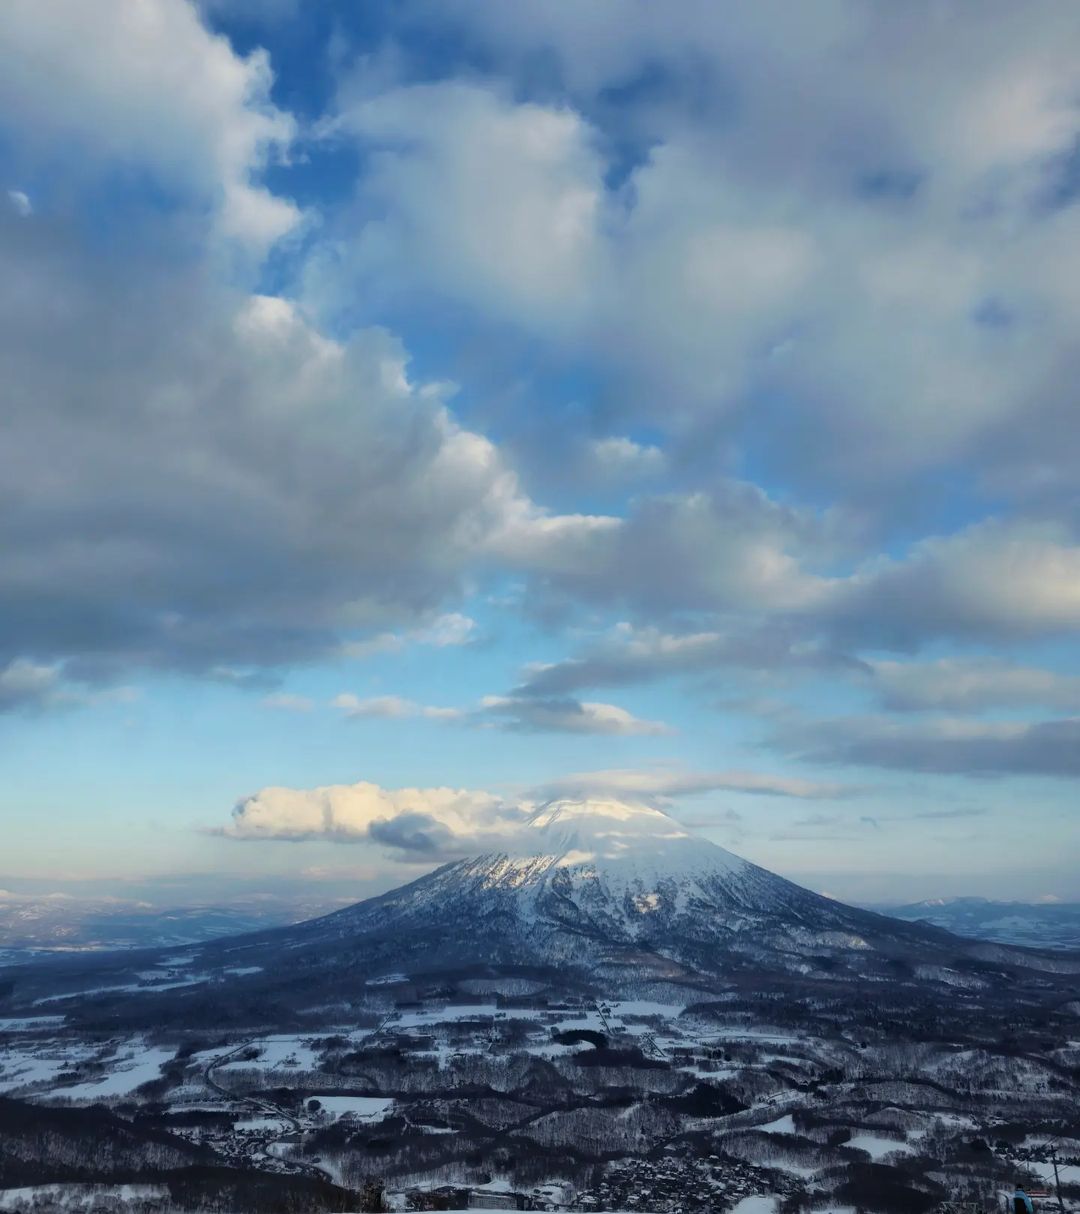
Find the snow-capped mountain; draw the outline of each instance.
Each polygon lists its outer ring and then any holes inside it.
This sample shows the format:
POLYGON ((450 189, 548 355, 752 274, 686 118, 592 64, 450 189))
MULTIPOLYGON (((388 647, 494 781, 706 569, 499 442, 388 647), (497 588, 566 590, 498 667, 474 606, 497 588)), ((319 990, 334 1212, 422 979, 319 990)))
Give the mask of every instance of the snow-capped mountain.
POLYGON ((835 973, 838 966, 866 974, 898 958, 954 952, 955 940, 930 926, 910 925, 825 898, 738 857, 690 831, 658 809, 620 800, 551 801, 534 815, 510 849, 453 862, 404 887, 307 924, 272 934, 289 948, 326 954, 343 948, 378 969, 436 968, 473 963, 584 967, 613 974, 630 968, 653 977, 726 973, 749 967, 786 971, 835 973))
POLYGON ((958 999, 1021 990, 1039 996, 1080 972, 1080 954, 1039 952, 960 938, 927 923, 911 923, 822 897, 716 846, 650 806, 610 800, 558 801, 543 806, 503 850, 452 862, 401 888, 314 920, 187 948, 182 955, 139 956, 138 966, 117 956, 70 966, 13 971, 7 1015, 92 991, 85 1013, 95 1023, 222 1022, 224 1005, 237 1023, 291 1023, 294 1016, 328 1015, 341 1006, 364 1006, 385 984, 417 993, 452 988, 460 981, 501 975, 538 980, 548 989, 611 994, 691 988, 705 1002, 731 989, 807 991, 814 1000, 868 998, 875 1005, 886 989, 896 1005, 924 1006, 928 991, 937 988, 958 999))

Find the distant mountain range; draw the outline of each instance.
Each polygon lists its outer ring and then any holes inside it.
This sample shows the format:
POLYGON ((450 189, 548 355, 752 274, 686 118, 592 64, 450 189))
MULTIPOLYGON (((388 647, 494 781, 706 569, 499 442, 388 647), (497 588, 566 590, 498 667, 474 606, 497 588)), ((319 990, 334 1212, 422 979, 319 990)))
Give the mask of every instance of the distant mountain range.
POLYGON ((959 897, 928 900, 900 906, 881 906, 874 908, 910 922, 927 922, 961 936, 1033 947, 1073 949, 1080 948, 1080 903, 1030 903, 997 901, 975 897, 959 897))
POLYGON ((28 953, 61 951, 80 952, 175 947, 231 936, 311 918, 329 910, 327 903, 311 899, 306 902, 250 901, 238 906, 211 905, 163 908, 125 900, 90 899, 56 895, 41 897, 8 895, 0 900, 0 966, 24 959, 28 953))

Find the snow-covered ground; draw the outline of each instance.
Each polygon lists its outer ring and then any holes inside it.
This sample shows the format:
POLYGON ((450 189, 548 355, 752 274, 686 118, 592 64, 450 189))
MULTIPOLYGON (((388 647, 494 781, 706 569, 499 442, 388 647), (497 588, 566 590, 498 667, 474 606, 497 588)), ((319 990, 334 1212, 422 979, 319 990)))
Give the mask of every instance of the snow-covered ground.
POLYGON ((733 1208, 731 1214, 775 1214, 779 1203, 778 1198, 764 1195, 752 1195, 742 1199, 733 1208))
POLYGON ((60 1015, 54 1016, 43 1015, 39 1016, 10 1018, 0 1018, 0 1033, 25 1032, 59 1026, 65 1022, 66 1016, 60 1015))
POLYGON ((316 1097, 322 1109, 336 1117, 348 1116, 353 1118, 367 1120, 376 1120, 384 1117, 394 1104, 393 1099, 378 1097, 320 1095, 316 1097))
POLYGON ((318 1066, 319 1054, 311 1045, 312 1037, 292 1034, 272 1034, 258 1039, 251 1044, 261 1052, 256 1060, 246 1060, 241 1057, 232 1059, 221 1066, 220 1071, 252 1069, 273 1069, 282 1068, 312 1070, 318 1066))
POLYGON ((144 1046, 132 1048, 129 1053, 119 1054, 109 1062, 110 1071, 99 1079, 89 1080, 71 1087, 57 1087, 50 1095, 54 1097, 76 1100, 96 1100, 104 1098, 126 1096, 145 1083, 160 1077, 161 1067, 175 1057, 175 1047, 144 1046))
POLYGON ((792 1115, 788 1114, 776 1120, 760 1126, 756 1128, 763 1132, 781 1134, 793 1134, 797 1133, 794 1123, 792 1115))
MULTIPOLYGON (((658 1095, 689 1091, 695 1082, 723 1084, 750 1108, 725 1119, 695 1120, 695 1127, 724 1135, 746 1169, 776 1169, 736 1191, 769 1193, 739 1201, 732 1214, 778 1214, 778 1201, 802 1181, 814 1193, 834 1187, 828 1167, 852 1158, 845 1150, 864 1151, 874 1162, 915 1155, 935 1128, 957 1138, 987 1133, 987 1123, 949 1107, 937 1092, 921 1092, 909 1076, 916 1072, 939 1081, 961 1071, 995 1087, 1007 1077, 1001 1068, 1010 1062, 984 1048, 910 1044, 902 1057, 840 1037, 793 1032, 764 1017, 752 1024, 744 1011, 725 1019, 665 998, 669 985, 643 986, 640 998, 592 1003, 569 996, 557 1005, 501 1007, 486 993, 476 1003, 431 1001, 390 1012, 391 991, 362 996, 363 1029, 343 1006, 317 1031, 268 1034, 250 1039, 211 1033, 191 1039, 178 1061, 186 1070, 161 1097, 174 1112, 202 1110, 226 1114, 218 1119, 177 1119, 173 1131, 214 1146, 224 1143, 230 1158, 266 1161, 267 1151, 285 1161, 299 1150, 294 1142, 269 1145, 299 1124, 302 1133, 327 1128, 340 1118, 371 1124, 400 1115, 407 1136, 429 1135, 433 1152, 475 1116, 510 1125, 530 1112, 529 1095, 499 1087, 501 1068, 522 1068, 522 1052, 553 1060, 573 1084, 575 1069, 559 1056, 589 1052, 590 1044, 559 1045, 551 1034, 591 1028, 625 1048, 649 1032, 671 1066, 641 1073, 642 1088, 658 1095), (805 1103, 803 1082, 847 1065, 849 1078, 820 1088, 854 1135, 830 1161, 827 1147, 785 1140, 800 1133, 795 1121, 805 1103), (381 1067, 399 1065, 412 1076, 411 1086, 386 1075, 360 1078, 350 1051, 371 1048, 381 1067), (478 1077, 508 1095, 491 1100, 492 1110, 470 1107, 471 1096, 454 1093, 478 1077), (879 1094, 870 1076, 887 1065, 906 1077, 879 1094), (428 1075, 439 1099, 426 1099, 416 1074, 428 1075), (364 1092, 394 1091, 398 1098, 349 1094, 350 1085, 364 1092), (289 1099, 275 1093, 282 1087, 293 1090, 289 1099)), ((64 1033, 62 1016, 0 1020, 0 1090, 35 1100, 123 1101, 175 1059, 179 1038, 164 1044, 134 1036, 84 1042, 64 1033)), ((634 1121, 632 1151, 654 1142, 655 1131, 640 1099, 608 1114, 615 1139, 634 1121)), ((337 1176, 342 1159, 320 1146, 322 1168, 337 1176)), ((580 1118, 587 1134, 602 1133, 604 1113, 580 1118)), ((1049 1184, 1050 1164, 1020 1164, 1049 1184)), ((1063 1183, 1080 1183, 1080 1166, 1062 1166, 1063 1183)), ((530 1131, 552 1124, 551 1112, 529 1119, 530 1131)), ((166 984, 186 977, 174 971, 160 974, 166 984)), ((625 1205, 631 1195, 620 1191, 612 1200, 625 1205)), ((647 1195, 636 1214, 648 1214, 647 1195)), ((576 1125, 559 1132, 572 1138, 576 1125)), ((363 1124, 349 1132, 364 1136, 363 1124)))
POLYGON ((911 1153, 914 1149, 908 1142, 886 1138, 871 1134, 864 1133, 852 1137, 845 1145, 850 1148, 866 1151, 875 1163, 894 1152, 911 1153))
MULTIPOLYGON (((1054 1184, 1054 1172, 1053 1165, 1049 1162, 1030 1161, 1019 1165, 1025 1170, 1033 1172, 1042 1180, 1050 1185, 1054 1184)), ((1080 1165, 1065 1164, 1059 1163, 1057 1168, 1061 1185, 1075 1185, 1080 1184, 1080 1165)))
POLYGON ((53 1003, 83 998, 100 994, 123 992, 127 993, 150 994, 193 985, 203 984, 209 980, 208 975, 192 975, 182 978, 163 981, 128 983, 97 987, 38 998, 33 1001, 34 1006, 42 1006, 53 1003))

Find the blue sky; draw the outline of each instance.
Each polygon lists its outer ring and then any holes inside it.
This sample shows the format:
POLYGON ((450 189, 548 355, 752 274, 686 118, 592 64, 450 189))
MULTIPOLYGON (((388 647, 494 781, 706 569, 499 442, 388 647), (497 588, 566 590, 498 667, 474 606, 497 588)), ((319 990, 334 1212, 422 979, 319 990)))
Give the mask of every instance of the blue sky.
POLYGON ((834 3, 740 5, 682 0, 678 14, 632 0, 573 3, 110 0, 95 6, 13 0, 0 15, 0 348, 5 442, 0 447, 1 889, 135 891, 204 898, 297 888, 357 898, 498 840, 526 807, 555 794, 648 798, 746 857, 846 899, 873 901, 953 894, 1080 899, 1076 794, 1080 765, 1080 416, 1078 412, 1080 13, 1062 5, 834 3))

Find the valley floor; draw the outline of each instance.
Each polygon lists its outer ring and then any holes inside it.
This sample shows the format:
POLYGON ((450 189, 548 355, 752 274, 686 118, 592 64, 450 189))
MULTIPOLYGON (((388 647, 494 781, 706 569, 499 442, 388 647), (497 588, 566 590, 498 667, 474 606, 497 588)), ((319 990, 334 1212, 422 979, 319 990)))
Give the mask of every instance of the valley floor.
POLYGON ((817 1016, 783 1014, 785 1000, 739 991, 702 1003, 687 989, 655 984, 635 998, 608 1000, 550 990, 516 979, 458 979, 426 994, 395 980, 373 983, 364 999, 308 1011, 316 1026, 289 1032, 113 1032, 67 1021, 78 994, 49 1003, 40 1015, 0 1020, 0 1210, 82 1209, 80 1183, 112 1183, 109 1197, 97 1188, 93 1209, 165 1210, 227 1176, 247 1208, 338 1209, 377 1182, 394 1209, 488 1207, 505 1194, 514 1207, 673 1214, 732 1209, 741 1214, 790 1214, 803 1210, 930 1211, 950 1202, 990 1211, 1017 1179, 1036 1190, 1052 1179, 1051 1154, 1056 1149, 1065 1204, 1080 1210, 1080 1024, 1019 1025, 1005 1038, 994 1020, 962 1026, 934 1008, 920 1022, 878 1022, 866 1009, 819 1007, 817 1016), (262 1205, 267 1180, 280 1205, 262 1205))

